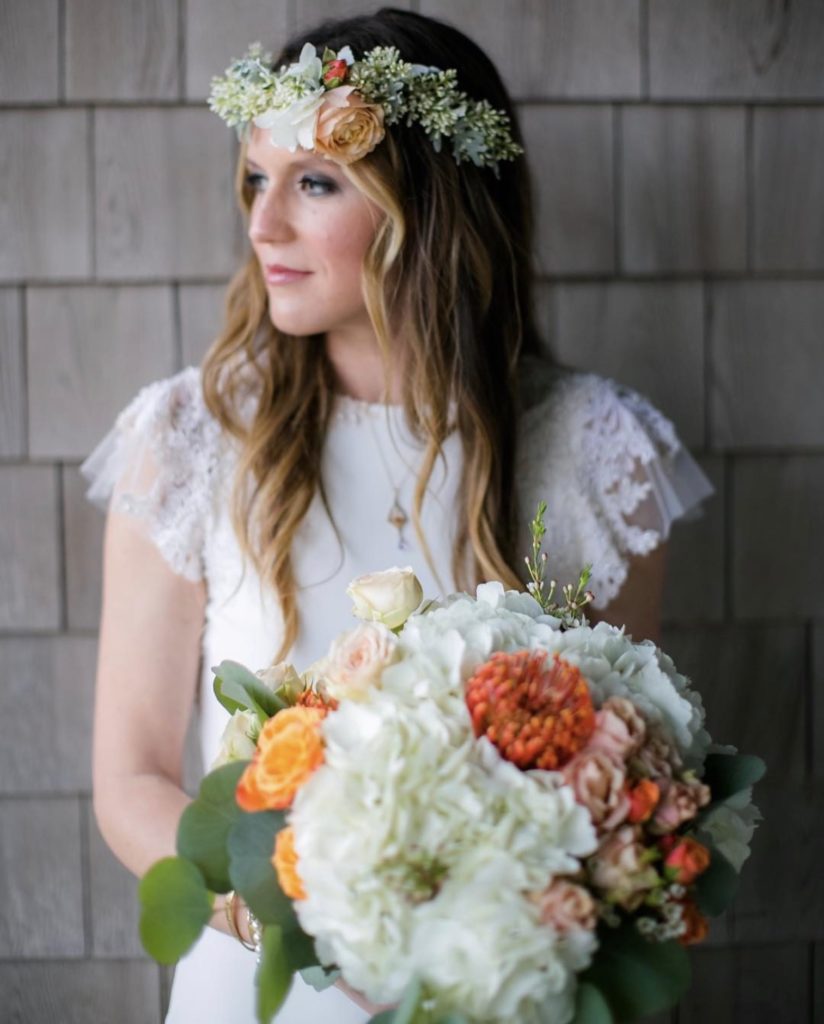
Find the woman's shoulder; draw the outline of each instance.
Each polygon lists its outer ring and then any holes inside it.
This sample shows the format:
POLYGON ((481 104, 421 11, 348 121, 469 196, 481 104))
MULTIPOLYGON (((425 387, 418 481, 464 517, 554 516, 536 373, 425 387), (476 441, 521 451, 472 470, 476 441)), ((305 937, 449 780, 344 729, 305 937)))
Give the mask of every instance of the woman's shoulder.
POLYGON ((521 433, 525 446, 537 443, 545 453, 567 452, 585 467, 585 454, 600 455, 603 459, 611 452, 631 453, 645 464, 655 457, 674 457, 683 446, 673 423, 646 394, 612 378, 598 373, 557 365, 544 358, 529 357, 522 365, 522 402, 521 433))
POLYGON ((221 425, 209 409, 204 397, 201 368, 192 366, 139 387, 79 468, 89 485, 85 498, 105 512, 111 507, 132 517, 145 528, 175 570, 192 580, 201 579, 203 544, 217 483, 221 478, 221 462, 227 450, 221 425))

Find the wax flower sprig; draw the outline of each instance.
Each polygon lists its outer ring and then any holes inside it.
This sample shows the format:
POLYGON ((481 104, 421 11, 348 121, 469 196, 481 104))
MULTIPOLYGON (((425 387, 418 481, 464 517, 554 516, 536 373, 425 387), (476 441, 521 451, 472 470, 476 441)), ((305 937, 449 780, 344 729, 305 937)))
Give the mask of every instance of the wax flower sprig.
POLYGON ((547 506, 545 501, 540 501, 534 518, 529 525, 532 538, 532 556, 525 556, 524 560, 529 570, 530 580, 527 584, 527 590, 540 604, 544 613, 560 618, 565 627, 570 628, 588 624, 583 610, 594 598, 594 594, 586 588, 591 576, 592 564, 586 564, 580 574, 573 594, 573 584, 566 584, 562 587, 563 603, 554 602, 553 598, 557 584, 555 580, 549 580, 549 590, 545 593, 546 582, 545 575, 548 553, 540 551, 546 530, 544 519, 547 506))

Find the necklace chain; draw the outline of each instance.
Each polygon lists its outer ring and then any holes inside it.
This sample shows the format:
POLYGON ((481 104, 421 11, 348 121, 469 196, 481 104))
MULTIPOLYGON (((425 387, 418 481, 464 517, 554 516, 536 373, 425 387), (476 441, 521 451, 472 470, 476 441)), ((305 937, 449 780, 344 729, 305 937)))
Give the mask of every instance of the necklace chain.
POLYGON ((404 534, 404 529, 409 521, 409 515, 400 500, 400 490, 412 470, 408 467, 400 482, 396 484, 389 468, 369 411, 366 414, 379 456, 385 473, 393 492, 393 501, 387 515, 387 521, 398 531, 398 549, 407 550, 410 546, 404 534))

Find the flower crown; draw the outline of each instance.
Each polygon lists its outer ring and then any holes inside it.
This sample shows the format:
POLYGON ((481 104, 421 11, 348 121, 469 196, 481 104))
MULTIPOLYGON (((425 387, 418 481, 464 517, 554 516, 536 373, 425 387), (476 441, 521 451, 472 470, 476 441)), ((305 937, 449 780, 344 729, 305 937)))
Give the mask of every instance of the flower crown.
POLYGON ((312 43, 304 44, 298 62, 272 70, 272 54, 262 52, 261 43, 251 44, 245 57, 233 62, 222 77, 213 77, 208 107, 236 129, 240 138, 249 131, 250 122, 271 131, 272 144, 294 151, 299 146, 347 164, 366 156, 385 136, 385 127, 397 124, 405 117, 405 124, 419 123, 440 153, 443 137, 450 139, 455 162, 470 160, 478 166, 490 166, 498 178, 498 161, 514 159, 525 150, 511 138, 507 113, 493 108, 486 100, 474 101, 456 86, 457 71, 404 62, 395 46, 376 46, 356 62, 349 45, 336 52, 325 47, 321 59, 312 43))

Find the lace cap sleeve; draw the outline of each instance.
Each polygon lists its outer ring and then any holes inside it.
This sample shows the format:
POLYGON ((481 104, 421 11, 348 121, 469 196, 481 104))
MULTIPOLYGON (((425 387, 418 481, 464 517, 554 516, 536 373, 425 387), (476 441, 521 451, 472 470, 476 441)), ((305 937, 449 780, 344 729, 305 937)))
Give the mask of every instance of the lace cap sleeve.
POLYGON ((576 398, 577 409, 573 413, 573 432, 579 455, 576 466, 576 478, 585 497, 588 512, 578 522, 579 537, 585 560, 593 563, 592 588, 595 594, 594 607, 603 608, 617 595, 626 578, 630 556, 647 554, 669 537, 672 522, 680 518, 691 520, 703 514, 702 502, 715 492, 713 485, 678 437, 675 427, 644 395, 611 379, 591 374, 585 376, 576 398))
POLYGON ((113 425, 81 465, 80 472, 90 485, 85 498, 104 511, 110 508, 134 516, 137 527, 145 530, 175 572, 194 582, 204 577, 203 549, 217 463, 220 428, 204 404, 198 367, 189 367, 179 373, 144 386, 118 416, 113 425))
MULTIPOLYGON (((545 549, 549 556, 550 575, 561 585, 575 582, 585 563, 593 565, 590 587, 594 595, 593 608, 604 609, 619 592, 626 579, 631 556, 647 554, 669 535, 672 523, 679 518, 692 519, 702 515, 701 502, 715 492, 710 481, 678 437, 674 425, 644 395, 609 378, 574 370, 540 378, 541 397, 528 408, 523 417, 517 476, 522 517, 531 520, 539 500, 547 501, 545 549)), ((524 553, 531 549, 528 529, 522 529, 521 542, 524 553)))

